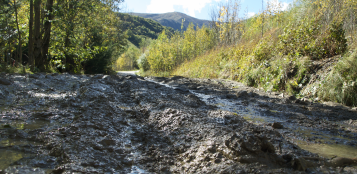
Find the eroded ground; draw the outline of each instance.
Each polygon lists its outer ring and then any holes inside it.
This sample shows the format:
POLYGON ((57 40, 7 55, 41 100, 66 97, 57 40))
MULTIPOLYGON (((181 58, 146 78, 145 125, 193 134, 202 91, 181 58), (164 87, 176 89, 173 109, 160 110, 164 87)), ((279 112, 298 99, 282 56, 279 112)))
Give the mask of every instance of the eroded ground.
POLYGON ((268 93, 233 82, 221 80, 188 79, 180 77, 166 78, 151 78, 147 79, 130 75, 114 75, 110 76, 100 75, 39 74, 27 75, 6 74, 2 73, 0 77, 0 170, 5 173, 177 173, 356 173, 357 118, 355 109, 337 105, 332 103, 321 104, 273 93, 268 93))

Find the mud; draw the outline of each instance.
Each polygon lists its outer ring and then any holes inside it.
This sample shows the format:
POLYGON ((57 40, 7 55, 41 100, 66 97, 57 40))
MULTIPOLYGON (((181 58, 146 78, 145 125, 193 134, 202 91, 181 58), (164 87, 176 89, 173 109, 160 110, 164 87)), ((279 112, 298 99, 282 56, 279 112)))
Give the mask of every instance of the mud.
POLYGON ((351 108, 330 103, 313 103, 307 99, 302 100, 272 92, 268 93, 230 81, 202 79, 189 79, 181 77, 165 78, 144 78, 132 75, 95 75, 43 74, 22 75, 2 73, 0 87, 0 167, 1 173, 214 173, 323 173, 327 172, 344 173, 357 173, 356 161, 351 154, 356 154, 357 124, 356 111, 351 108), (337 145, 342 151, 328 155, 305 148, 306 144, 311 145, 326 145, 334 151, 337 145))

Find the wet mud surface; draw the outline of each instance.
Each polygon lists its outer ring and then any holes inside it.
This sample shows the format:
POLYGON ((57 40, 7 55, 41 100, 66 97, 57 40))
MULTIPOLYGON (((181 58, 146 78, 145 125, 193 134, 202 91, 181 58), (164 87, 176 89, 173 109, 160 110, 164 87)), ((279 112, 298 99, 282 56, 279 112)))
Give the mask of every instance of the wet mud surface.
POLYGON ((329 103, 315 103, 276 93, 267 93, 232 81, 200 79, 189 79, 180 77, 166 78, 146 78, 130 75, 95 75, 43 74, 21 75, 1 73, 0 78, 0 173, 175 173, 356 173, 357 119, 356 109, 329 103))

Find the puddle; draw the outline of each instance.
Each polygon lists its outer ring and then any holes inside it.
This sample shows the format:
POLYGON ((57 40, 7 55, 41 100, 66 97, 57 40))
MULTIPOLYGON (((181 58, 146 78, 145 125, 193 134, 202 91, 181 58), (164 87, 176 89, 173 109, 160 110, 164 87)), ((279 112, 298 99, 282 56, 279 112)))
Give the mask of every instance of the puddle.
POLYGON ((9 123, 3 124, 2 123, 0 127, 1 127, 5 128, 9 126, 13 128, 15 128, 21 130, 32 130, 42 128, 47 126, 51 124, 50 121, 42 120, 35 120, 27 122, 21 121, 12 121, 9 123))
POLYGON ((310 152, 319 154, 321 156, 328 158, 339 157, 352 158, 356 158, 357 156, 357 148, 349 146, 337 144, 309 144, 304 141, 301 141, 297 140, 297 145, 301 148, 310 152))
POLYGON ((0 143, 0 147, 4 147, 17 146, 21 146, 30 145, 37 146, 42 145, 41 143, 32 141, 21 140, 5 139, 6 140, 1 140, 0 143))
POLYGON ((10 150, 8 150, 0 149, 0 170, 4 170, 5 169, 11 164, 27 156, 24 153, 16 151, 10 150))
POLYGON ((263 123, 267 122, 266 121, 263 117, 256 117, 249 115, 244 115, 243 118, 249 122, 256 124, 263 123))
POLYGON ((335 144, 338 142, 343 144, 347 144, 352 141, 353 141, 353 139, 347 138, 340 135, 332 135, 325 131, 320 131, 309 128, 305 128, 299 127, 292 131, 294 132, 302 135, 301 138, 302 136, 301 141, 303 138, 307 138, 313 140, 313 141, 322 143, 327 144, 335 144))

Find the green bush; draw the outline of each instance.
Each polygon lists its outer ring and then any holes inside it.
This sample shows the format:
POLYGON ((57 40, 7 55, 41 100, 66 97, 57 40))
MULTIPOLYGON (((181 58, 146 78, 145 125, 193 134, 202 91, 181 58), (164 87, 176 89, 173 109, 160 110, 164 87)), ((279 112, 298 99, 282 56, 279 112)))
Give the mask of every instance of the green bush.
POLYGON ((139 68, 144 71, 146 71, 150 69, 150 65, 147 59, 147 56, 144 52, 139 58, 137 63, 138 63, 139 68))
POLYGON ((321 23, 317 20, 311 20, 306 18, 295 25, 290 24, 284 28, 284 33, 279 36, 278 50, 284 55, 310 56, 313 59, 319 59, 341 54, 345 52, 347 48, 347 41, 345 38, 345 31, 343 28, 343 24, 341 23, 334 22, 329 25, 328 29, 324 30, 319 23, 321 23))
POLYGON ((350 106, 357 106, 357 49, 355 52, 349 56, 345 58, 337 64, 328 76, 322 83, 316 95, 323 100, 329 101, 333 101, 341 103, 350 106))

